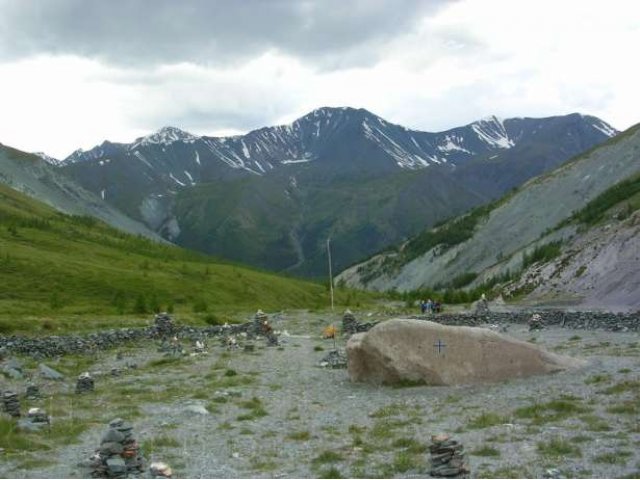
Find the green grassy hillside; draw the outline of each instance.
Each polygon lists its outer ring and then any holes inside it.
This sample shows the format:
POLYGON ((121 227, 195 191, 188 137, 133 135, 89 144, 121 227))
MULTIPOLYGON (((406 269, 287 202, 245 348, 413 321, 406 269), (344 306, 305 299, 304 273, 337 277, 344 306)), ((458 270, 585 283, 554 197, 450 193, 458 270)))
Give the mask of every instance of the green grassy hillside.
MULTIPOLYGON (((64 215, 5 186, 0 184, 0 332, 95 328, 99 326, 146 323, 154 310, 172 310, 182 320, 197 322, 217 322, 234 313, 289 308, 321 308, 329 305, 327 286, 282 277, 231 264, 225 264, 214 258, 118 231, 92 218, 64 215)), ((340 291, 337 300, 341 304, 363 302, 367 297, 361 293, 340 291)))

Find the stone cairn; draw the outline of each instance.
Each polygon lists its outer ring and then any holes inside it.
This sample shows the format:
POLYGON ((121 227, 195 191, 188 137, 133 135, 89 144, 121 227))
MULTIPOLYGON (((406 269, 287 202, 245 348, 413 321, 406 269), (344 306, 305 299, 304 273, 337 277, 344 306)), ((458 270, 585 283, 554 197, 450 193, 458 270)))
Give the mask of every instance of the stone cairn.
POLYGON ((463 445, 452 439, 447 435, 434 435, 431 439, 432 443, 429 448, 431 465, 430 476, 441 478, 443 477, 450 478, 469 478, 470 470, 465 458, 465 454, 463 445))
POLYGON ((336 349, 329 352, 322 359, 319 363, 319 366, 324 367, 335 369, 347 368, 347 358, 346 354, 342 351, 336 349))
POLYGON ((88 372, 84 372, 78 377, 76 385, 76 394, 81 394, 91 392, 93 392, 95 387, 94 380, 88 372))
POLYGON ((343 316, 342 323, 342 331, 343 335, 349 335, 362 332, 366 332, 378 323, 376 322, 368 322, 362 323, 357 321, 353 313, 347 308, 343 316))
POLYGON ((483 293, 481 297, 476 303, 475 313, 478 314, 489 314, 490 312, 488 302, 484 293, 483 293))
POLYGON ((31 431, 39 431, 41 428, 49 426, 50 422, 50 418, 44 409, 34 407, 29 409, 27 417, 25 420, 19 420, 19 427, 26 430, 31 431))
POLYGON ((273 330, 272 326, 269 324, 268 317, 263 311, 259 309, 256 313, 254 317, 252 327, 252 331, 253 335, 258 336, 264 336, 267 341, 267 346, 278 346, 279 344, 278 337, 273 330))
POLYGON ((174 333, 176 329, 175 324, 172 318, 165 312, 156 315, 154 319, 154 326, 157 333, 160 337, 166 337, 170 336, 174 333))
POLYGON ((25 398, 29 400, 35 400, 39 398, 40 396, 40 391, 38 386, 33 384, 29 384, 26 389, 25 398))
POLYGON ((132 433, 133 427, 130 423, 122 419, 118 418, 113 420, 109 424, 109 428, 102 437, 101 444, 92 458, 91 462, 92 474, 93 478, 126 478, 144 470, 144 462, 139 452, 139 446, 133 437, 132 433))
POLYGON ((540 314, 535 313, 532 316, 528 321, 528 323, 529 331, 538 330, 540 330, 544 328, 544 323, 540 314))
POLYGON ((11 416, 16 418, 21 416, 20 409, 20 405, 18 397, 16 393, 9 391, 5 391, 2 396, 2 399, 4 410, 7 413, 11 416))

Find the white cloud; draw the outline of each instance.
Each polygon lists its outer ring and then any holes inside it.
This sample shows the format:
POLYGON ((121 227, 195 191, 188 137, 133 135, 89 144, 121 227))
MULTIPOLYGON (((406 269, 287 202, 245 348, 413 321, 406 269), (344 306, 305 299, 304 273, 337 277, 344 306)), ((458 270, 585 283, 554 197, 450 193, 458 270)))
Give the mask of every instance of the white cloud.
POLYGON ((271 124, 287 122, 321 105, 364 107, 394 122, 414 128, 435 131, 461 125, 493 113, 503 117, 560 115, 577 111, 599 116, 622 129, 640 120, 637 110, 640 100, 640 74, 635 67, 635 48, 640 42, 640 28, 636 21, 640 7, 636 2, 603 2, 531 0, 527 1, 467 0, 449 5, 376 47, 378 61, 370 65, 344 61, 341 68, 327 70, 281 49, 269 48, 235 65, 210 65, 185 62, 166 65, 115 66, 87 58, 68 56, 41 56, 0 64, 0 103, 4 108, 0 120, 0 142, 30 151, 42 150, 62 158, 78 147, 88 148, 107 138, 113 141, 129 141, 169 123, 201 135, 235 133, 271 124))

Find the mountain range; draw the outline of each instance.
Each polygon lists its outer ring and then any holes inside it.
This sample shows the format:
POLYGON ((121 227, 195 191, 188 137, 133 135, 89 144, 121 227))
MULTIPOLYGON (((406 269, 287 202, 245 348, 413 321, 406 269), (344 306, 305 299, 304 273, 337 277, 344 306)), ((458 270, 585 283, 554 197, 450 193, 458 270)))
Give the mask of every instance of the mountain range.
POLYGON ((330 237, 337 270, 404 239, 437 222, 499 197, 509 190, 614 136, 618 131, 596 117, 577 114, 537 119, 527 118, 500 119, 492 117, 439 133, 415 131, 389 122, 363 109, 343 108, 319 108, 287 125, 261 128, 243 135, 228 137, 197 136, 170 126, 128 144, 107 141, 87 151, 78 150, 56 165, 60 171, 109 204, 168 239, 183 246, 273 270, 314 277, 326 271, 325 241, 330 237))

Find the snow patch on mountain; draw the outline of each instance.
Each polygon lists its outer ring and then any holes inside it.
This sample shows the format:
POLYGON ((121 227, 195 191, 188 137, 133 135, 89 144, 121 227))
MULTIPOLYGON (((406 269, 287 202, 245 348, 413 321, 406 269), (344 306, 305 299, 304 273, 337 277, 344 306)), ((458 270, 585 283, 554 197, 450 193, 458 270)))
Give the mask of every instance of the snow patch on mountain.
POLYGON ((618 132, 610 126, 603 122, 599 121, 600 122, 596 122, 592 123, 592 126, 606 135, 610 137, 611 137, 615 136, 618 132))
POLYGON ((451 136, 447 134, 445 138, 446 143, 437 147, 440 151, 446 152, 455 151, 461 151, 470 154, 474 153, 466 149, 460 145, 463 141, 465 140, 455 135, 451 136))
POLYGON ((473 130, 481 140, 495 147, 505 149, 512 148, 515 144, 509 137, 505 128, 502 120, 494 116, 492 116, 474 123, 471 126, 473 130))
POLYGON ((52 157, 48 155, 43 152, 33 152, 33 154, 37 156, 46 162, 52 165, 56 166, 61 165, 62 161, 52 157))
POLYGON ((175 127, 167 126, 150 135, 136 139, 136 140, 130 148, 133 150, 141 146, 145 146, 157 144, 167 146, 175 142, 180 141, 188 143, 192 143, 201 138, 191 134, 175 127))

